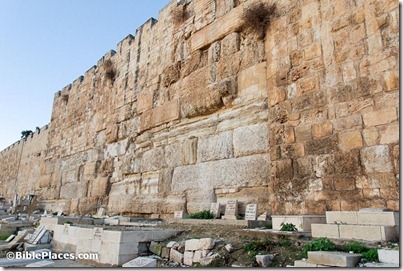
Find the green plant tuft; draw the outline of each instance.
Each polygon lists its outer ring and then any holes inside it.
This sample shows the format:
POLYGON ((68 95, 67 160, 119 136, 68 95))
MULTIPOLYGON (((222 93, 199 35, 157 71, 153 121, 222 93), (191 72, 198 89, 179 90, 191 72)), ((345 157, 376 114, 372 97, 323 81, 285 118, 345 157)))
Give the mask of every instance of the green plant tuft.
POLYGON ((4 235, 0 235, 0 240, 4 241, 5 240, 11 235, 9 234, 2 234, 4 235))
POLYGON ((326 238, 317 238, 319 239, 315 239, 310 242, 305 244, 303 251, 304 257, 307 257, 308 251, 334 251, 335 249, 335 245, 333 242, 326 238))
POLYGON ((262 251, 267 251, 271 250, 271 245, 270 241, 266 240, 264 241, 256 240, 255 240, 248 243, 244 246, 244 250, 248 252, 249 255, 254 256, 259 252, 262 251))
POLYGON ((214 217, 213 213, 209 212, 211 211, 205 210, 207 211, 202 211, 191 214, 188 215, 188 218, 193 219, 213 219, 214 217))
POLYGON ((355 241, 351 241, 347 243, 344 246, 343 250, 346 252, 354 251, 352 252, 356 253, 362 253, 367 251, 370 249, 367 246, 360 242, 355 241))
POLYGON ((368 251, 361 253, 364 259, 370 262, 377 262, 379 261, 378 256, 378 250, 375 248, 371 249, 368 250, 368 251))
POLYGON ((272 223, 273 222, 268 222, 263 226, 267 229, 272 229, 273 228, 272 223))
POLYGON ((281 223, 281 226, 280 231, 298 231, 295 225, 291 223, 281 223))

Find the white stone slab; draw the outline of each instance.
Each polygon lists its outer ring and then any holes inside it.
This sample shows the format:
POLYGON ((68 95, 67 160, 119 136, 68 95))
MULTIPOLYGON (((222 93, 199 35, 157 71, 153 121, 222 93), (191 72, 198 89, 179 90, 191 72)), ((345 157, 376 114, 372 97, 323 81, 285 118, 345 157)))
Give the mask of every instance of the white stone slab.
POLYGON ((203 238, 199 239, 194 239, 186 240, 185 245, 185 250, 188 251, 204 250, 208 250, 213 248, 215 244, 214 240, 211 238, 203 238))
POLYGON ((212 213, 214 218, 220 218, 221 212, 221 204, 219 203, 211 203, 210 212, 212 213))
POLYGON ((183 219, 184 217, 184 212, 182 211, 174 211, 174 219, 183 219))
POLYGON ((399 216, 398 212, 377 212, 373 211, 371 212, 358 212, 357 217, 358 215, 358 224, 367 225, 374 225, 393 226, 398 226, 399 224, 399 216))
POLYGON ((184 264, 190 266, 192 266, 193 262, 194 252, 192 251, 185 251, 184 254, 184 264))
POLYGON ((184 255, 178 251, 174 249, 171 249, 170 254, 170 261, 182 264, 183 262, 184 255))
POLYGON ((266 221, 267 219, 267 212, 266 212, 262 213, 262 214, 258 216, 257 220, 262 221, 266 221))
POLYGON ((358 224, 358 212, 354 211, 327 211, 326 214, 326 223, 329 224, 358 224))
POLYGON ((227 200, 226 205, 225 212, 225 216, 237 216, 238 214, 238 201, 236 200, 227 200))
POLYGON ((137 267, 141 268, 146 267, 155 267, 157 266, 157 262, 156 259, 149 258, 145 257, 138 257, 122 265, 122 267, 134 268, 137 267))
POLYGON ((256 220, 257 218, 257 208, 258 210, 257 204, 249 204, 246 206, 245 215, 245 220, 256 220))
POLYGON ((378 257, 380 262, 385 263, 395 264, 399 264, 400 254, 399 255, 399 250, 381 249, 379 249, 378 252, 378 257))
POLYGON ((354 254, 337 252, 315 251, 309 251, 308 254, 308 260, 310 263, 330 266, 347 267, 356 267, 360 261, 363 255, 359 254, 354 254))
POLYGON ((17 235, 12 234, 4 241, 8 243, 9 242, 13 240, 16 236, 17 235))

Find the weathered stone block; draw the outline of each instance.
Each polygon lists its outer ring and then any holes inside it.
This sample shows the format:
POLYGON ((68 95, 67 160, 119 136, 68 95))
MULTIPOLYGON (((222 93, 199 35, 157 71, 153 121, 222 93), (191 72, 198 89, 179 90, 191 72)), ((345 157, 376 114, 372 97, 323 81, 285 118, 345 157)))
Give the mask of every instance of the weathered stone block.
POLYGON ((203 266, 207 266, 208 265, 215 259, 221 256, 217 253, 214 254, 210 256, 206 256, 201 258, 199 263, 203 266))
POLYGON ((188 118, 192 118, 198 116, 207 115, 212 113, 224 106, 223 102, 222 97, 226 95, 229 91, 226 84, 215 83, 200 89, 194 89, 191 93, 181 98, 181 116, 188 118))
POLYGON ((285 100, 286 98, 286 93, 284 89, 280 87, 274 87, 268 91, 268 102, 270 107, 271 107, 285 100))
POLYGON ((397 120, 397 113, 396 108, 392 107, 383 110, 370 112, 363 115, 364 123, 366 127, 374 126, 378 125, 387 124, 397 120))
POLYGON ((314 138, 319 138, 331 135, 333 132, 333 126, 331 122, 329 121, 326 121, 312 125, 312 134, 314 138))
MULTIPOLYGON (((230 159, 213 161, 203 163, 194 165, 175 167, 172 182, 172 191, 182 191, 185 189, 195 189, 202 190, 200 184, 208 188, 218 185, 223 186, 240 185, 247 182, 251 185, 256 185, 266 183, 268 174, 268 155, 255 155, 251 156, 230 159)), ((205 207, 209 209, 209 204, 205 207)))
POLYGON ((306 125, 304 126, 300 126, 296 128, 296 138, 298 142, 300 142, 307 141, 312 139, 311 127, 310 125, 306 125))
POLYGON ((170 255, 170 248, 166 247, 163 247, 161 253, 161 257, 164 259, 169 259, 170 255))
POLYGON ((381 131, 380 144, 388 144, 395 143, 399 142, 399 134, 400 136, 399 129, 399 123, 393 123, 395 124, 391 124, 384 130, 386 131, 382 132, 381 131))
POLYGON ((296 95, 299 96, 300 96, 306 93, 313 92, 319 90, 319 80, 317 76, 312 76, 314 77, 309 77, 301 78, 297 83, 296 95))
POLYGON ((232 131, 228 131, 217 135, 206 136, 199 138, 198 142, 198 146, 197 159, 200 162, 204 162, 214 160, 231 158, 233 157, 232 136, 232 131))
POLYGON ((221 48, 221 44, 219 41, 212 43, 208 50, 208 63, 211 64, 220 60, 221 48))
POLYGON ((333 152, 338 149, 337 143, 338 143, 336 135, 332 135, 332 136, 325 137, 314 140, 308 141, 306 144, 306 149, 307 153, 313 155, 328 154, 333 152))
POLYGON ((307 268, 324 267, 330 267, 328 266, 316 264, 310 262, 305 260, 306 261, 302 260, 295 260, 294 263, 294 267, 302 267, 307 268))
POLYGON ((208 250, 213 248, 215 244, 214 240, 210 238, 204 238, 200 239, 194 239, 186 240, 185 245, 185 250, 188 251, 204 250, 208 250))
POLYGON ((239 50, 240 46, 240 34, 235 32, 228 35, 221 41, 222 53, 225 57, 225 55, 230 55, 235 53, 239 50))
POLYGON ((194 252, 192 251, 185 251, 184 254, 184 264, 190 266, 192 266, 193 262, 193 260, 194 252))
POLYGON ((136 109, 137 113, 141 113, 152 108, 153 96, 153 91, 150 91, 146 92, 142 91, 138 93, 136 105, 136 109))
POLYGON ((263 267, 269 267, 270 264, 272 259, 274 259, 274 255, 270 254, 266 255, 257 255, 255 256, 258 266, 263 267))
POLYGON ((261 124, 257 124, 238 128, 234 130, 233 139, 234 149, 234 153, 235 157, 243 156, 261 152, 264 152, 268 150, 268 128, 266 122, 261 124))
POLYGON ((341 223, 354 224, 358 224, 358 215, 356 211, 327 211, 326 214, 326 221, 328 224, 341 223))
POLYGON ((178 251, 174 249, 171 249, 170 252, 170 258, 169 256, 170 261, 178 263, 183 263, 184 255, 185 254, 183 254, 178 251))
POLYGON ((143 155, 141 162, 141 171, 143 172, 154 171, 158 170, 162 168, 166 165, 165 160, 164 149, 162 148, 156 148, 145 152, 143 155))
POLYGON ((336 252, 314 251, 309 251, 308 254, 308 258, 309 262, 316 264, 327 265, 327 266, 348 267, 356 267, 360 261, 362 257, 361 254, 355 254, 336 252))
POLYGON ((339 146, 342 151, 348 151, 352 149, 358 148, 362 148, 363 145, 362 138, 360 131, 354 130, 356 131, 352 131, 340 132, 339 135, 339 146))
POLYGON ((338 225, 334 224, 313 224, 311 225, 312 233, 312 237, 318 238, 320 237, 324 237, 338 239, 340 238, 339 230, 338 225))
POLYGON ((154 253, 156 255, 161 256, 162 250, 162 244, 157 242, 151 241, 150 246, 149 248, 150 252, 154 253))
POLYGON ((241 23, 241 19, 243 11, 243 6, 238 7, 233 9, 229 12, 209 25, 198 31, 191 36, 191 41, 192 51, 202 48, 211 43, 222 38, 228 34, 234 31, 240 27, 241 23))
POLYGON ((183 162, 184 165, 195 164, 197 160, 197 145, 198 139, 196 138, 189 138, 183 142, 182 152, 183 162))
POLYGON ((384 145, 374 146, 365 148, 361 150, 361 159, 366 171, 366 172, 370 173, 375 172, 392 172, 393 168, 390 155, 388 146, 384 145))
POLYGON ((368 225, 339 225, 340 234, 340 238, 347 239, 357 239, 371 241, 396 241, 398 238, 395 227, 388 226, 368 225))
POLYGON ((254 93, 254 92, 261 93, 266 92, 266 62, 262 62, 261 64, 255 65, 244 70, 238 73, 238 97, 244 97, 254 93))
POLYGON ((141 115, 140 122, 140 126, 141 132, 151 128, 173 120, 179 119, 180 115, 179 104, 179 100, 172 100, 162 105, 152 109, 146 111, 141 115))
POLYGON ((371 225, 396 226, 400 225, 399 224, 399 214, 396 212, 360 212, 362 211, 358 212, 358 224, 371 225))
POLYGON ((382 249, 378 249, 378 257, 380 262, 383 263, 399 264, 400 260, 400 255, 399 250, 382 249))

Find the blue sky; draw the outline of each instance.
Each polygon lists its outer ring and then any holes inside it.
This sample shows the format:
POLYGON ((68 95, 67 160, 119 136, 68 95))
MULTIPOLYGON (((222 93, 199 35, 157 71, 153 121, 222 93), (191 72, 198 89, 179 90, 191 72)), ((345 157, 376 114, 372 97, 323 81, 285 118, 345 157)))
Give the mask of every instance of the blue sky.
POLYGON ((34 130, 37 126, 41 127, 50 121, 54 93, 60 90, 81 75, 92 66, 110 49, 116 49, 116 44, 129 34, 134 34, 136 29, 151 17, 158 19, 158 11, 168 4, 170 0, 141 1, 137 0, 37 0, 33 1, 23 0, 0 0, 0 123, 1 127, 0 136, 0 151, 20 139, 22 130, 34 130))

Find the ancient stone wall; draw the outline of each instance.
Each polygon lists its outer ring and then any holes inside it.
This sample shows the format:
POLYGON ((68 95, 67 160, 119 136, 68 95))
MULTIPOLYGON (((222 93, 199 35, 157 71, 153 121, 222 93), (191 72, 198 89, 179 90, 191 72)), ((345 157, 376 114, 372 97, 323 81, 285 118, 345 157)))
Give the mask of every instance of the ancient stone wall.
POLYGON ((0 183, 3 195, 11 198, 15 192, 38 194, 45 205, 71 212, 79 212, 100 201, 107 206, 110 213, 169 214, 184 208, 189 212, 208 209, 211 202, 239 199, 242 208, 249 203, 259 203, 259 212, 267 211, 274 214, 323 214, 325 210, 355 210, 362 207, 386 207, 398 209, 398 85, 398 3, 394 1, 343 1, 275 1, 276 13, 262 40, 244 29, 243 13, 256 3, 269 1, 194 0, 178 2, 174 0, 159 13, 159 20, 151 19, 119 43, 116 50, 109 52, 81 77, 55 94, 51 121, 49 127, 36 144, 20 143, 1 153, 0 183))

